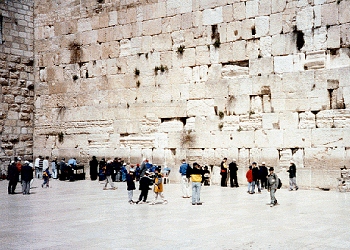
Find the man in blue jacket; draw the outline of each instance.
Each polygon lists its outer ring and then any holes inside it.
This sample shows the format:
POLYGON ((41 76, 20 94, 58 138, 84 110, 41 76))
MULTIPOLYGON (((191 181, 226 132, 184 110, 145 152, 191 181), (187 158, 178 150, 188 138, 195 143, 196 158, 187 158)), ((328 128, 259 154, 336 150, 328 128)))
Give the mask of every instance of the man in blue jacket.
POLYGON ((185 159, 183 159, 180 167, 179 172, 181 175, 181 182, 182 188, 183 198, 190 198, 189 189, 189 179, 186 174, 189 167, 189 166, 188 162, 187 164, 185 159))

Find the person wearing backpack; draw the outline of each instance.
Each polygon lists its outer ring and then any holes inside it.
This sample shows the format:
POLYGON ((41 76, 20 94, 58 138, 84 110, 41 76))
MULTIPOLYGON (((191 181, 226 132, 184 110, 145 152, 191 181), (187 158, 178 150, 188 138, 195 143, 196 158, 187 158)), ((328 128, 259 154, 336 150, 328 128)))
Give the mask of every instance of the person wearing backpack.
POLYGON ((272 167, 270 167, 269 170, 269 174, 267 178, 268 186, 268 190, 270 193, 271 202, 270 203, 270 207, 272 207, 278 204, 276 199, 275 194, 277 190, 280 185, 279 186, 280 181, 278 177, 274 172, 274 168, 272 167))

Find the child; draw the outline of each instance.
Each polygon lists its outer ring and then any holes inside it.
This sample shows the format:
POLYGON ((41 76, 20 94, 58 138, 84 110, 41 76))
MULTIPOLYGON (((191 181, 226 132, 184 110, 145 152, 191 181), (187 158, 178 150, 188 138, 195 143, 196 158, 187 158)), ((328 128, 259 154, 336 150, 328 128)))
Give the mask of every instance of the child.
POLYGON ((43 173, 43 177, 44 181, 42 185, 42 189, 44 186, 45 185, 48 189, 49 185, 49 178, 51 178, 51 173, 49 172, 49 168, 46 168, 43 173))
POLYGON ((162 198, 163 202, 163 204, 167 204, 168 203, 166 199, 164 197, 163 192, 162 194, 163 190, 162 176, 159 171, 159 168, 155 168, 155 173, 154 186, 154 190, 155 196, 153 202, 149 204, 152 205, 154 205, 155 204, 158 197, 159 195, 162 198))
POLYGON ((208 170, 208 166, 205 166, 203 172, 204 187, 205 186, 210 186, 210 171, 208 170))
POLYGON ((246 176, 248 184, 248 191, 246 191, 250 194, 252 194, 254 193, 250 190, 253 190, 253 177, 252 170, 252 166, 249 166, 249 170, 247 171, 246 176))
POLYGON ((129 203, 132 204, 134 203, 133 198, 133 190, 137 189, 135 188, 134 175, 134 169, 130 169, 129 173, 126 176, 126 178, 127 186, 129 203))
POLYGON ((269 174, 267 178, 268 182, 268 190, 270 193, 271 202, 270 203, 270 207, 272 207, 278 204, 277 201, 277 200, 275 197, 275 193, 277 189, 279 182, 278 176, 274 173, 274 169, 275 168, 271 167, 269 169, 269 174))
POLYGON ((144 173, 146 174, 142 177, 141 178, 139 182, 139 190, 141 190, 141 195, 140 193, 139 200, 135 203, 138 204, 146 203, 148 194, 149 186, 152 185, 152 182, 150 178, 149 177, 149 172, 148 170, 144 173))

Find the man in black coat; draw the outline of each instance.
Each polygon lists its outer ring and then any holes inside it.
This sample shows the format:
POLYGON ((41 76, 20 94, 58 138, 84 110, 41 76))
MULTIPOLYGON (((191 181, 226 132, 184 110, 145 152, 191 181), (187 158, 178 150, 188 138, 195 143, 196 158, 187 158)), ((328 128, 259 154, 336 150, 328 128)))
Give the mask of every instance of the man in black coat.
POLYGON ((92 181, 96 180, 97 179, 98 171, 98 162, 96 158, 96 156, 93 156, 91 161, 89 162, 90 170, 90 177, 92 181))
POLYGON ((16 165, 16 162, 12 161, 8 167, 8 178, 9 182, 8 187, 8 194, 15 194, 15 190, 17 185, 17 183, 19 179, 19 173, 18 169, 16 165))
POLYGON ((262 165, 259 166, 260 177, 261 183, 261 189, 267 189, 267 181, 268 171, 266 165, 265 167, 265 162, 262 162, 262 165))
POLYGON ((237 172, 238 168, 236 163, 236 159, 232 159, 234 160, 229 164, 230 178, 230 186, 233 187, 239 187, 237 179, 237 172))
POLYGON ((33 178, 33 170, 31 166, 30 166, 28 161, 25 161, 25 164, 22 166, 21 171, 22 189, 22 191, 23 195, 27 195, 30 194, 30 183, 33 178))
POLYGON ((253 184, 252 194, 256 193, 255 192, 255 184, 258 188, 258 192, 261 193, 260 180, 260 173, 256 162, 253 162, 252 165, 253 184))

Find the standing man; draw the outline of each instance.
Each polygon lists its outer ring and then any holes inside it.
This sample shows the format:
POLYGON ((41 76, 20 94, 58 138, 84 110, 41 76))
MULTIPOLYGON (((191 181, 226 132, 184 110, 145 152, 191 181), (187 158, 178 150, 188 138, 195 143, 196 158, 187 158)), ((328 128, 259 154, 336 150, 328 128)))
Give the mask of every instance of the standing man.
POLYGON ((140 169, 140 177, 143 177, 148 169, 147 168, 146 164, 148 163, 148 159, 146 158, 144 158, 141 164, 140 169))
POLYGON ((90 179, 93 181, 97 179, 98 171, 98 162, 96 158, 96 156, 93 156, 91 161, 89 162, 90 170, 90 179))
POLYGON ((231 188, 235 187, 239 187, 237 179, 237 172, 238 168, 236 163, 236 159, 232 159, 234 160, 229 164, 230 180, 230 184, 231 188))
POLYGON ((196 162, 194 162, 193 165, 193 169, 190 171, 192 183, 192 205, 202 205, 202 203, 200 200, 200 194, 202 178, 202 170, 200 165, 196 162))
POLYGON ((9 179, 8 188, 8 194, 15 194, 15 190, 17 185, 18 179, 19 181, 19 174, 17 166, 15 161, 11 161, 10 165, 8 167, 8 181, 9 179))
POLYGON ((261 183, 261 189, 263 190, 264 188, 267 189, 267 179, 268 171, 266 165, 265 167, 265 162, 262 162, 262 164, 263 165, 259 166, 259 171, 261 183))
POLYGON ((66 174, 67 170, 66 171, 67 167, 67 166, 65 162, 65 158, 62 158, 60 163, 59 170, 60 171, 59 174, 59 180, 64 180, 62 181, 66 180, 67 176, 67 172, 66 174))
POLYGON ((33 170, 31 166, 30 166, 28 161, 25 161, 24 165, 22 167, 21 172, 22 190, 23 195, 29 195, 30 193, 30 183, 33 178, 33 170))
POLYGON ((292 191, 293 189, 293 185, 295 188, 295 190, 298 190, 298 187, 296 183, 296 165, 294 164, 294 160, 293 162, 291 159, 290 164, 289 170, 286 171, 289 172, 289 184, 290 186, 289 191, 292 191))
POLYGON ((181 197, 186 198, 190 198, 189 189, 189 178, 187 177, 187 173, 189 166, 189 165, 184 158, 180 167, 179 172, 181 175, 181 183, 183 196, 181 197))
POLYGON ((223 187, 227 187, 227 173, 228 169, 227 162, 227 158, 225 157, 221 163, 221 173, 220 171, 221 177, 221 186, 223 187))
POLYGON ((253 187, 252 191, 253 195, 255 192, 255 185, 256 185, 258 189, 258 193, 261 193, 260 182, 260 173, 256 162, 253 162, 252 165, 253 182, 253 187))
POLYGON ((39 169, 39 164, 41 157, 42 156, 38 156, 35 160, 34 164, 35 170, 35 174, 36 178, 41 178, 41 175, 39 169))
POLYGON ((269 169, 269 174, 267 178, 268 182, 268 191, 270 192, 270 196, 271 200, 270 205, 272 207, 278 204, 277 201, 277 200, 275 197, 275 193, 277 190, 277 189, 279 182, 278 176, 274 173, 274 169, 275 168, 271 167, 269 169))
POLYGON ((52 174, 53 179, 57 179, 57 163, 58 165, 57 161, 57 157, 56 157, 52 160, 51 164, 52 174))
POLYGON ((45 169, 49 168, 49 156, 46 156, 44 160, 43 161, 43 170, 47 170, 45 169))

